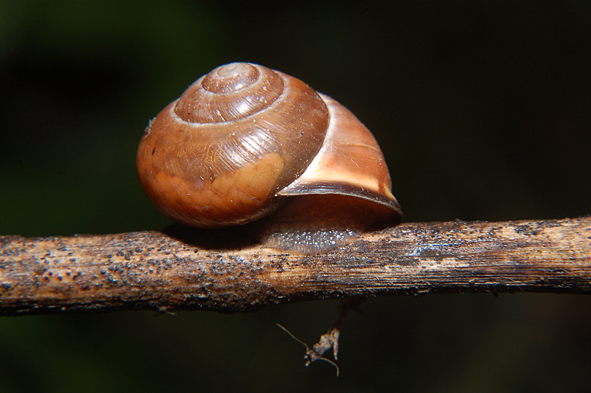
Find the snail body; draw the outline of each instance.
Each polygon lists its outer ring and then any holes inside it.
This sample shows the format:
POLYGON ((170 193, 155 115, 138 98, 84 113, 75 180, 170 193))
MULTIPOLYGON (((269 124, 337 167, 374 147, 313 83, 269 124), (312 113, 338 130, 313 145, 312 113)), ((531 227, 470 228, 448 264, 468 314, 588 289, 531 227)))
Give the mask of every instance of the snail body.
POLYGON ((403 215, 391 191, 391 180, 382 154, 372 134, 352 113, 331 98, 316 92, 300 80, 262 66, 246 63, 231 63, 215 69, 192 84, 179 99, 168 105, 147 127, 138 149, 137 166, 141 185, 152 203, 167 216, 180 223, 203 228, 211 228, 245 224, 262 219, 259 229, 262 243, 279 248, 305 252, 325 251, 347 242, 365 230, 399 223, 403 215))

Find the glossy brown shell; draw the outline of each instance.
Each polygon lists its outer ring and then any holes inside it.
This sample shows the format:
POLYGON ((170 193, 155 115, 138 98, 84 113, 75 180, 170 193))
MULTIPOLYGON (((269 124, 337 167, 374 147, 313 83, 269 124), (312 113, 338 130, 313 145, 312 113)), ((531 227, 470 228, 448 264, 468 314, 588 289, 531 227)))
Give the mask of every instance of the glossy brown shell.
MULTIPOLYGON (((386 164, 374 137, 347 109, 328 97, 320 95, 298 79, 261 66, 247 63, 232 63, 215 69, 191 85, 178 100, 168 105, 147 127, 138 151, 137 164, 141 185, 154 205, 173 220, 198 227, 215 227, 244 224, 268 215, 289 200, 299 196, 332 195, 360 201, 364 208, 374 211, 370 220, 397 223, 401 218, 400 208, 391 192, 391 183, 386 164)), ((305 206, 299 211, 309 211, 313 207, 305 206)))

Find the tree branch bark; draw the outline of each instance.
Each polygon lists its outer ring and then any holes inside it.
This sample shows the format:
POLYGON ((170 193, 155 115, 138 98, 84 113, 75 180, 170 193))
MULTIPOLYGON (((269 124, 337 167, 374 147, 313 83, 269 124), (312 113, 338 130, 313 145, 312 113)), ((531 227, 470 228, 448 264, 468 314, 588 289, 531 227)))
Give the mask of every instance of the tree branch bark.
POLYGON ((0 237, 0 315, 25 315, 45 313, 133 309, 154 309, 162 311, 181 309, 201 309, 228 312, 253 310, 270 304, 295 301, 353 296, 474 292, 553 292, 591 294, 591 216, 577 219, 549 220, 544 221, 407 223, 383 231, 366 234, 348 246, 325 254, 307 255, 287 253, 253 244, 240 229, 209 232, 176 226, 163 231, 137 232, 107 235, 37 238, 13 236, 0 237))

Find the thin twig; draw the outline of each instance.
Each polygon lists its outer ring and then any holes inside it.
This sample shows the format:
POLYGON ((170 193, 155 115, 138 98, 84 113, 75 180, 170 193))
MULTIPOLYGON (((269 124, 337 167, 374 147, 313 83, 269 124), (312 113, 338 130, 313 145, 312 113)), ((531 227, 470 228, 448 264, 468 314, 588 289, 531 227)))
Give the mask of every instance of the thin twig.
POLYGON ((540 221, 408 223, 379 232, 366 234, 348 246, 325 254, 305 255, 282 252, 253 244, 239 229, 209 232, 177 227, 161 232, 139 232, 108 235, 40 238, 0 237, 0 315, 19 315, 45 313, 132 309, 153 309, 161 311, 180 309, 203 309, 227 312, 252 310, 274 303, 350 296, 474 292, 553 292, 591 294, 591 217, 584 218, 540 221))

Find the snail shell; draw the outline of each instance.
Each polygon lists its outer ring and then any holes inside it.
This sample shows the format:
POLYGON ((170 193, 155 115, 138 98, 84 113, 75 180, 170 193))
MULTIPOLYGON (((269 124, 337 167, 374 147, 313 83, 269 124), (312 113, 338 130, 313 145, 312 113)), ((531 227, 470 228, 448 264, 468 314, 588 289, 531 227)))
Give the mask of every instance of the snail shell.
POLYGON ((141 184, 151 202, 168 217, 183 224, 207 228, 240 225, 263 219, 257 230, 261 233, 261 241, 270 246, 309 253, 329 250, 347 242, 365 230, 399 223, 403 217, 400 208, 391 191, 391 181, 384 158, 372 134, 350 111, 329 97, 316 92, 300 80, 262 66, 248 63, 232 63, 218 67, 192 84, 179 99, 168 105, 147 127, 138 149, 137 166, 141 184))

